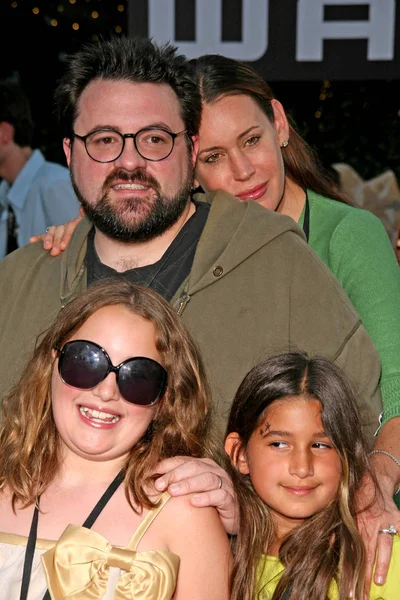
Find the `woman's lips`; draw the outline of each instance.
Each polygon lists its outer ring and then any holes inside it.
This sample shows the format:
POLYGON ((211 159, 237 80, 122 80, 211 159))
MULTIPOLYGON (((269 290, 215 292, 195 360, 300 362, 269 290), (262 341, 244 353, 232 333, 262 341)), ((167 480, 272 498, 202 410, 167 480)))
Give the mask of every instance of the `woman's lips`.
POLYGON ((237 195, 238 198, 243 201, 251 199, 252 200, 257 200, 263 196, 266 191, 268 186, 267 182, 264 183, 257 186, 247 190, 237 195))

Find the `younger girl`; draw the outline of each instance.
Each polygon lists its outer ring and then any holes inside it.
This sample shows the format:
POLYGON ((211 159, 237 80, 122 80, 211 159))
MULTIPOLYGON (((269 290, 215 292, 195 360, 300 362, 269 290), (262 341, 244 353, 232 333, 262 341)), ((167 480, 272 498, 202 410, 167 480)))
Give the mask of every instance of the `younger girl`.
MULTIPOLYGON (((356 600, 364 599, 365 550, 356 526, 355 494, 363 477, 369 472, 366 447, 352 390, 340 370, 324 358, 309 358, 303 353, 287 353, 267 359, 249 372, 238 389, 230 412, 225 447, 231 459, 232 475, 238 498, 240 515, 240 530, 237 537, 231 583, 231 600, 326 600, 345 600, 350 596, 356 600)), ((398 597, 400 586, 400 542, 395 534, 392 558, 386 583, 383 587, 372 584, 369 599, 393 600, 398 597)), ((383 531, 380 535, 394 535, 383 531)))

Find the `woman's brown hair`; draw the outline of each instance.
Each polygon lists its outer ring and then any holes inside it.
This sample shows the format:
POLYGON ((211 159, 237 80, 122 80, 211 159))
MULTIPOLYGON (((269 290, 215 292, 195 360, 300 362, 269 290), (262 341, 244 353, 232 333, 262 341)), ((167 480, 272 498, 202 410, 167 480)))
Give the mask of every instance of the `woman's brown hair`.
POLYGON ((53 323, 43 335, 17 383, 5 396, 2 405, 2 425, 0 431, 0 489, 8 486, 12 492, 13 504, 17 501, 26 506, 36 502, 40 495, 54 478, 60 466, 60 438, 53 419, 51 403, 51 379, 55 361, 54 348, 62 346, 96 311, 106 306, 119 305, 154 324, 156 335, 156 346, 168 375, 168 382, 165 394, 158 404, 154 419, 143 436, 133 448, 125 466, 127 498, 131 498, 139 506, 152 507, 145 489, 158 462, 163 459, 177 455, 210 456, 213 443, 209 442, 210 400, 209 390, 201 357, 191 337, 171 306, 157 293, 146 287, 115 279, 93 284, 88 290, 65 306, 53 323))
POLYGON ((229 469, 237 495, 239 507, 240 529, 237 537, 231 581, 231 600, 255 600, 257 590, 267 583, 257 568, 262 555, 266 553, 274 538, 274 524, 267 507, 254 490, 249 475, 241 474, 235 467, 239 452, 245 450, 253 433, 265 419, 266 413, 273 402, 297 397, 319 400, 322 406, 321 416, 325 431, 337 451, 341 461, 342 476, 337 495, 326 508, 306 520, 287 535, 279 548, 279 558, 285 568, 271 600, 282 600, 285 590, 290 591, 289 599, 304 600, 318 600, 328 597, 328 591, 332 578, 338 582, 339 600, 347 600, 349 589, 354 591, 354 600, 362 600, 364 591, 365 555, 364 545, 356 527, 356 492, 364 476, 371 475, 368 465, 368 448, 363 435, 354 392, 341 370, 324 358, 310 358, 299 351, 270 357, 252 369, 244 379, 237 392, 231 408, 226 435, 235 432, 240 436, 231 458, 232 464, 229 469))
MULTIPOLYGON (((193 76, 199 88, 203 104, 211 104, 224 96, 244 94, 252 98, 272 123, 274 123, 274 115, 271 102, 275 97, 270 87, 256 71, 242 62, 217 54, 207 54, 190 61, 193 72, 193 76)), ((315 152, 297 132, 289 115, 289 144, 282 152, 286 175, 304 190, 308 188, 321 195, 349 204, 354 204, 344 193, 340 191, 328 171, 322 168, 315 152)))

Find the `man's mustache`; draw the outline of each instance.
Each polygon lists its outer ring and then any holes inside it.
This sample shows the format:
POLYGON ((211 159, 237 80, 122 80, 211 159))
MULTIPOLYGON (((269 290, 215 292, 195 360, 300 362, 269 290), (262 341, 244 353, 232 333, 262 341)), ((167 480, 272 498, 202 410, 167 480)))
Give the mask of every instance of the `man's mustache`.
POLYGON ((103 188, 107 189, 113 185, 117 181, 132 182, 140 183, 151 186, 156 192, 160 192, 160 187, 158 181, 150 175, 143 169, 138 168, 133 171, 128 171, 120 169, 114 171, 108 175, 104 183, 103 188))

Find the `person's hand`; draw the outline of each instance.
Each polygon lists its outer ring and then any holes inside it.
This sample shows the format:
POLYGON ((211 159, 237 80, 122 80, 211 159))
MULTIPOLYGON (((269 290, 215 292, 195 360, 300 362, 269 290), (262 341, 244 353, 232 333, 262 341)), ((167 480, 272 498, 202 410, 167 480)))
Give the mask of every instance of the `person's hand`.
POLYGON ((80 213, 77 217, 66 223, 58 226, 49 226, 44 234, 30 237, 29 241, 32 243, 39 241, 43 241, 43 248, 48 251, 49 251, 52 256, 57 256, 67 247, 71 239, 72 235, 80 221, 82 220, 84 213, 81 208, 80 213))
POLYGON ((227 533, 237 533, 237 521, 238 513, 235 495, 232 482, 227 473, 211 459, 201 459, 182 456, 162 460, 157 466, 156 472, 163 475, 155 480, 155 486, 158 491, 168 490, 172 497, 188 494, 194 494, 191 499, 191 504, 196 507, 213 506, 217 509, 222 522, 227 533))
POLYGON ((375 488, 370 477, 366 477, 363 483, 357 492, 358 506, 361 511, 357 518, 358 528, 364 542, 366 550, 366 597, 369 598, 369 591, 372 579, 372 572, 376 558, 374 577, 375 584, 380 585, 385 583, 392 553, 393 535, 386 533, 378 533, 381 529, 386 529, 392 524, 400 533, 400 513, 393 500, 393 486, 380 475, 378 478, 381 491, 375 494, 375 488), (365 510, 362 510, 372 502, 371 506, 365 510))

